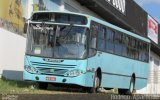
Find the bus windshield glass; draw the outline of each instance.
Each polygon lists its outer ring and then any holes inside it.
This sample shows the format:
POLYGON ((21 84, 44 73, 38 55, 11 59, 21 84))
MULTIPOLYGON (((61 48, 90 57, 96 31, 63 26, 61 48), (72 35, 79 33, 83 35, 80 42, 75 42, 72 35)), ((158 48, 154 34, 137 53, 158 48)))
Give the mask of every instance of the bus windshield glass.
POLYGON ((31 21, 38 21, 42 22, 43 21, 47 22, 62 23, 72 24, 85 25, 87 24, 87 18, 84 16, 71 14, 63 13, 53 13, 45 12, 47 13, 42 12, 44 13, 37 13, 33 14, 32 19, 31 17, 31 21))
POLYGON ((42 24, 44 25, 38 24, 30 24, 29 26, 29 30, 27 48, 27 54, 38 56, 47 57, 58 58, 63 59, 82 59, 87 56, 86 55, 87 50, 86 49, 86 42, 87 38, 86 31, 87 31, 85 27, 76 26, 70 25, 56 25, 42 24))

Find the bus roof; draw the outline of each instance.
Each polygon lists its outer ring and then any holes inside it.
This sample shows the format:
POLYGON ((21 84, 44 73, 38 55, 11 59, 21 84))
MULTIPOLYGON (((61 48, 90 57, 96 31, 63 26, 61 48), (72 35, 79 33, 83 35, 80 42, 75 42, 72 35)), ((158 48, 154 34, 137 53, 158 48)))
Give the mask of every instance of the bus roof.
POLYGON ((134 33, 121 28, 116 26, 112 24, 97 18, 90 15, 79 13, 72 12, 66 11, 65 12, 61 11, 35 11, 37 12, 33 12, 33 14, 38 13, 61 13, 72 14, 84 16, 88 18, 89 20, 87 21, 92 21, 92 20, 103 25, 107 26, 108 27, 116 30, 124 33, 134 37, 142 40, 146 42, 150 43, 150 40, 149 39, 142 36, 138 35, 134 33))

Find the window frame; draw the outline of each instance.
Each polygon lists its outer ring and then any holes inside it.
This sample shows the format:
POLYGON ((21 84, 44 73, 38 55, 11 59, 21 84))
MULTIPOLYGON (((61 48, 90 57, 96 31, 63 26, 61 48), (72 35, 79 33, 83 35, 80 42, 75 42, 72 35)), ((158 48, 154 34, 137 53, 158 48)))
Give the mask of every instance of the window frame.
MULTIPOLYGON (((101 24, 97 22, 93 21, 90 22, 92 23, 96 23, 98 25, 98 29, 97 42, 96 40, 97 45, 96 50, 97 50, 108 53, 119 56, 135 60, 143 62, 147 62, 148 64, 149 60, 149 50, 150 44, 144 41, 129 35, 125 33, 121 32, 117 30, 101 24), (98 44, 101 38, 100 34, 103 29, 105 29, 104 36, 104 38, 102 40, 106 41, 104 43, 104 48, 105 48, 104 50, 98 47, 98 44), (143 45, 146 44, 146 49, 144 53, 147 54, 146 59, 147 60, 139 59, 140 54, 140 50, 141 51, 144 49, 143 46, 141 48, 140 45, 143 45), (113 47, 111 48, 113 49, 112 52, 107 51, 107 47, 108 41, 109 41, 111 42, 113 47), (115 46, 116 44, 121 45, 121 49, 120 54, 116 53, 115 49, 117 48, 115 46), (109 40, 108 40, 108 36, 109 36, 107 31, 109 30, 112 31, 113 35, 111 40, 109 40), (120 37, 119 43, 116 42, 115 37, 116 39, 116 34, 122 35, 120 37), (129 51, 126 50, 129 49, 129 51), (129 56, 128 54, 129 52, 129 56)), ((89 33, 91 34, 91 32, 89 33)), ((91 37, 91 35, 89 36, 91 37)))

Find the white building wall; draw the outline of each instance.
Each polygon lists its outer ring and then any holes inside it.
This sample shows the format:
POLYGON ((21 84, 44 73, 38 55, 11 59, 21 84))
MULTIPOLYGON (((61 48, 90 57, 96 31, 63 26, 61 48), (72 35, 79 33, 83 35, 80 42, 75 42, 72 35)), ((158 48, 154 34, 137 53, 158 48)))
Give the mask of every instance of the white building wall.
POLYGON ((23 76, 22 72, 23 70, 23 64, 25 63, 23 63, 25 52, 26 42, 26 38, 25 38, 21 36, 5 30, 0 28, 0 75, 2 75, 9 79, 12 79, 21 80, 23 76))
POLYGON ((142 89, 137 91, 137 93, 144 94, 160 94, 160 57, 154 53, 152 51, 150 54, 150 65, 148 79, 148 83, 146 87, 142 89))

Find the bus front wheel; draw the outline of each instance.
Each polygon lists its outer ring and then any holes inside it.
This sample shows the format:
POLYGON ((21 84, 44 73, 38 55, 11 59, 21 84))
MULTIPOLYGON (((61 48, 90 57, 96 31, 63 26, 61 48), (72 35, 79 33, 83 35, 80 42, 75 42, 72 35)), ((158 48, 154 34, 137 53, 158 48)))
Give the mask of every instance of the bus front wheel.
POLYGON ((96 71, 94 79, 93 86, 91 89, 91 93, 97 93, 98 88, 100 88, 100 77, 99 77, 97 72, 96 71))

